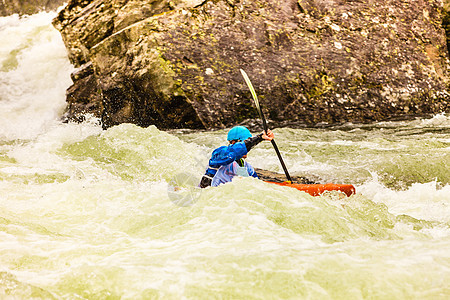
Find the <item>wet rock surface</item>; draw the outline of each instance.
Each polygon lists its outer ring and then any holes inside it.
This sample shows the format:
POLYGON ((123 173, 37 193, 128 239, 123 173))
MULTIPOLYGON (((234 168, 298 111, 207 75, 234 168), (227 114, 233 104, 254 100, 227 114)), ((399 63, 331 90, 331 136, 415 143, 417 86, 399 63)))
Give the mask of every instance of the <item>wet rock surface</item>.
POLYGON ((0 17, 9 15, 14 14, 19 14, 21 15, 26 14, 30 15, 36 13, 40 11, 49 11, 54 10, 63 5, 68 0, 5 0, 0 2, 0 17))
POLYGON ((248 89, 239 72, 240 67, 248 73, 272 126, 283 126, 336 124, 348 122, 364 123, 382 120, 424 116, 449 111, 450 96, 447 91, 449 82, 448 55, 445 27, 445 7, 441 1, 421 1, 403 0, 375 1, 263 0, 259 1, 227 0, 204 1, 72 0, 53 22, 61 32, 72 62, 78 68, 73 77, 74 85, 68 90, 66 118, 77 119, 87 112, 101 117, 105 127, 127 122, 145 126, 153 124, 161 128, 222 128, 258 117, 248 89))

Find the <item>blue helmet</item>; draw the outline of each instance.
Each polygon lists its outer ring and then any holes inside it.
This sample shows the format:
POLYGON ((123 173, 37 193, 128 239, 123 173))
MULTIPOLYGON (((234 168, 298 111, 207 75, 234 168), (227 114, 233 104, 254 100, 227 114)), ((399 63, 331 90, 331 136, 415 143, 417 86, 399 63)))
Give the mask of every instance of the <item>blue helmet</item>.
POLYGON ((250 132, 246 127, 242 126, 235 126, 228 132, 227 139, 228 141, 237 140, 243 141, 251 137, 253 137, 252 136, 250 132))

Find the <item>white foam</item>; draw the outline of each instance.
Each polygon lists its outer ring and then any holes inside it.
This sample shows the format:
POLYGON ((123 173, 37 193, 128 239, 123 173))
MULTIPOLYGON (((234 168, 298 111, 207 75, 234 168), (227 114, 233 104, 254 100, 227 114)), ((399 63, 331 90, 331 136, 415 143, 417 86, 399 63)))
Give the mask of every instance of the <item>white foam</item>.
POLYGON ((390 189, 384 186, 375 179, 374 180, 357 187, 357 192, 364 195, 378 203, 384 203, 389 207, 389 211, 396 215, 408 215, 418 219, 423 219, 429 221, 435 221, 447 223, 450 222, 450 185, 446 185, 441 188, 437 182, 421 183, 416 183, 406 190, 398 191, 390 189))
POLYGON ((0 138, 5 139, 32 139, 41 133, 59 118, 65 106, 65 91, 71 83, 70 74, 73 68, 69 63, 64 45, 59 33, 51 24, 55 13, 41 13, 27 17, 21 18, 15 16, 0 18, 0 39, 2 43, 0 54, 0 138))

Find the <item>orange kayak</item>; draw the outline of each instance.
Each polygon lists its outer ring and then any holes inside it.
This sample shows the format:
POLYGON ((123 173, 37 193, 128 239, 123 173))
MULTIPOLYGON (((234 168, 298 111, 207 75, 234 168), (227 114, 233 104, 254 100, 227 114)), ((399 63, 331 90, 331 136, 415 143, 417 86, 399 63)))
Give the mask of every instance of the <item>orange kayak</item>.
POLYGON ((275 184, 283 186, 286 186, 298 189, 298 190, 303 191, 313 196, 318 196, 327 191, 339 191, 345 193, 348 197, 356 193, 355 187, 350 184, 330 184, 332 183, 326 184, 300 184, 285 182, 278 182, 264 181, 266 182, 275 184))

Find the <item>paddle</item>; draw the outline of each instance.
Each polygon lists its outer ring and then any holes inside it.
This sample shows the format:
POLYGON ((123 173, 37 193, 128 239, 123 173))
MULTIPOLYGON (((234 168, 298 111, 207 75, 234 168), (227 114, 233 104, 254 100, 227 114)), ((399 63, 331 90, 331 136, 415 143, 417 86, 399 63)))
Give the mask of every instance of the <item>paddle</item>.
MULTIPOLYGON (((268 127, 262 111, 255 91, 252 84, 245 71, 241 69, 240 70, 242 75, 249 88, 256 106, 259 115, 262 120, 264 130, 267 134, 268 127)), ((282 158, 278 148, 273 138, 271 141, 282 167, 289 183, 293 182, 292 181, 291 178, 282 158)))

